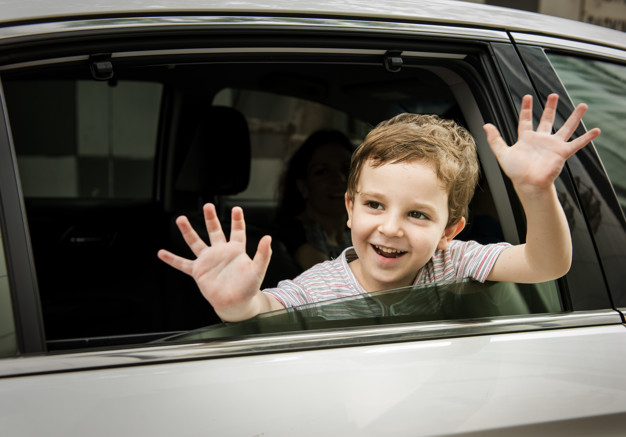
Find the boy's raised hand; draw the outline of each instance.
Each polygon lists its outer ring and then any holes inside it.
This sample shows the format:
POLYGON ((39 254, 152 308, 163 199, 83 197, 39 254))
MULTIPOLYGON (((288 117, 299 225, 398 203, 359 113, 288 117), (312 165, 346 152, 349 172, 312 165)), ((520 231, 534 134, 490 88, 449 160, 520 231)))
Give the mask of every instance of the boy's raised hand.
POLYGON ((548 98, 541 119, 535 131, 532 125, 532 96, 524 96, 518 125, 518 141, 509 148, 496 128, 489 124, 484 126, 488 141, 501 167, 513 183, 526 215, 526 238, 525 243, 509 247, 502 252, 489 275, 487 280, 527 283, 536 283, 555 279, 566 274, 570 267, 572 258, 572 243, 567 219, 559 201, 554 183, 561 171, 567 159, 599 135, 601 131, 596 128, 569 142, 588 106, 579 104, 556 134, 552 132, 558 100, 557 94, 551 94, 548 98))
POLYGON ((204 296, 211 304, 222 319, 230 321, 245 320, 267 309, 262 306, 268 303, 263 301, 267 298, 259 289, 268 267, 271 255, 271 236, 264 236, 259 243, 254 259, 250 259, 246 252, 246 232, 242 208, 233 207, 230 241, 227 241, 218 218, 213 204, 206 204, 203 209, 206 226, 212 246, 207 245, 193 229, 186 217, 182 216, 177 218, 176 222, 185 241, 196 257, 193 261, 173 254, 166 250, 159 250, 158 257, 165 263, 193 277, 204 296))
POLYGON ((488 141, 502 169, 513 182, 517 190, 521 190, 526 194, 531 195, 551 189, 553 183, 560 173, 567 159, 594 139, 601 133, 596 127, 575 140, 568 141, 576 129, 587 109, 586 104, 579 104, 564 124, 556 133, 552 133, 558 99, 557 94, 551 94, 548 99, 537 129, 533 131, 532 118, 532 97, 528 95, 523 97, 518 126, 518 140, 512 147, 508 147, 495 126, 487 123, 484 127, 488 141))

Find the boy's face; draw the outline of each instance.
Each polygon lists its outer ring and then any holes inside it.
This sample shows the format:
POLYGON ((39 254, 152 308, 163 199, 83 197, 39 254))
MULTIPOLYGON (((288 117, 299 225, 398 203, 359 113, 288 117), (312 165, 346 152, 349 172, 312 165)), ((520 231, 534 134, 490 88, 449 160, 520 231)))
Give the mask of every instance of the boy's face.
POLYGON ((348 225, 351 229, 352 240, 358 259, 349 264, 351 269, 363 287, 369 292, 411 285, 422 267, 429 261, 437 248, 445 249, 451 239, 463 229, 465 223, 464 219, 448 227, 448 193, 430 164, 421 160, 407 163, 385 164, 375 168, 366 162, 362 170, 353 202, 346 195, 346 207, 348 211, 348 225))

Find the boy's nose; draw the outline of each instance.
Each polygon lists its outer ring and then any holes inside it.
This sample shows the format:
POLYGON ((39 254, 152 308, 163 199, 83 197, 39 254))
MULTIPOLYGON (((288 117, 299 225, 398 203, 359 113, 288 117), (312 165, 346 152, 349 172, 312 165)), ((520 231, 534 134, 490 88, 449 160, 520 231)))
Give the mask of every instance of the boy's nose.
POLYGON ((383 219, 378 228, 379 232, 389 237, 401 237, 404 235, 400 220, 394 215, 390 214, 386 214, 383 219))

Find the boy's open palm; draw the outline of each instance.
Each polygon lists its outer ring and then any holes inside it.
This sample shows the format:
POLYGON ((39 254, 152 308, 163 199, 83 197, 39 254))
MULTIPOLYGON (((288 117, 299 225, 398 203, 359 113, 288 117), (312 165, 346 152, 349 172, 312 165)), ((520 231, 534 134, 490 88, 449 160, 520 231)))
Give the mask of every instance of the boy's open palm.
POLYGON ((532 97, 528 95, 523 97, 518 126, 518 140, 512 147, 508 147, 495 126, 488 124, 484 126, 488 141, 502 169, 513 182, 518 190, 522 190, 529 195, 549 189, 560 173, 567 159, 590 142, 600 134, 600 130, 596 128, 573 140, 568 141, 578 126, 587 108, 585 104, 578 105, 564 124, 556 133, 552 133, 558 99, 557 94, 551 94, 548 98, 537 129, 533 131, 532 118, 532 97))
POLYGON ((211 243, 209 247, 193 229, 186 217, 178 217, 176 222, 185 241, 196 257, 193 261, 176 255, 166 250, 159 250, 158 257, 169 265, 193 277, 204 296, 223 319, 232 319, 231 314, 247 313, 259 291, 271 258, 271 237, 264 236, 259 243, 257 251, 253 260, 248 256, 245 249, 246 245, 245 223, 242 209, 238 207, 233 208, 230 241, 227 241, 216 214, 214 205, 206 204, 203 209, 206 226, 211 243))
POLYGON ((567 219, 559 201, 554 182, 560 173, 567 159, 599 135, 601 131, 596 128, 571 141, 569 139, 578 126, 587 108, 584 104, 579 104, 557 132, 552 133, 558 99, 557 94, 551 94, 548 98, 542 115, 536 130, 532 127, 532 96, 524 96, 518 124, 518 141, 509 148, 496 128, 489 124, 484 126, 488 141, 501 167, 513 183, 526 215, 526 238, 525 243, 509 247, 501 253, 488 277, 489 280, 528 283, 534 283, 552 280, 566 274, 570 267, 572 256, 572 244, 567 219))

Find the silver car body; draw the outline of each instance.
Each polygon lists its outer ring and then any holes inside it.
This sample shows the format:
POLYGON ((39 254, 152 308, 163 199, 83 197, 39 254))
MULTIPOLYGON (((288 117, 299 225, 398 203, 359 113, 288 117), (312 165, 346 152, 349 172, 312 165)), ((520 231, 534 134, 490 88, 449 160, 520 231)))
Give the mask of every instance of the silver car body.
MULTIPOLYGON (((437 435, 622 435, 626 416, 626 379, 622 370, 626 364, 626 329, 618 323, 608 326, 437 339, 377 345, 230 357, 229 345, 199 345, 75 356, 27 358, 9 364, 30 374, 1 380, 0 422, 6 435, 96 435, 273 435, 277 436, 310 435, 398 436, 437 435), (62 373, 45 374, 46 367, 62 373)), ((291 347, 302 347, 299 342, 312 341, 305 334, 288 337, 291 347)), ((249 355, 256 345, 242 344, 249 355)), ((338 345, 331 339, 317 338, 329 345, 338 345)))

